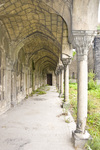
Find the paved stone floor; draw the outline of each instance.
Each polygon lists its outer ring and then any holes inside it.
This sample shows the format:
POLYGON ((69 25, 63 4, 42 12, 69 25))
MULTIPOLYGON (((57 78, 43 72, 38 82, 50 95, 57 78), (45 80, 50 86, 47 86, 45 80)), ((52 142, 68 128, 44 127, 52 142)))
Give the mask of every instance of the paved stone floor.
POLYGON ((47 94, 37 96, 35 95, 22 102, 17 106, 13 108, 4 114, 0 116, 0 150, 74 150, 71 140, 71 135, 72 131, 71 131, 74 126, 73 123, 65 123, 64 118, 64 116, 57 117, 62 113, 62 109, 60 108, 60 104, 61 100, 59 99, 58 94, 55 87, 50 87, 50 91, 47 92, 47 94))

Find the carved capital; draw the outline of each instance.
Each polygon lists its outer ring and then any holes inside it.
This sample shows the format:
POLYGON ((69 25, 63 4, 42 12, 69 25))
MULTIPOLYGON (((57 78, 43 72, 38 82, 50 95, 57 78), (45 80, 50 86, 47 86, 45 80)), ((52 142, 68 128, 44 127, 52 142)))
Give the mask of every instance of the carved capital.
POLYGON ((71 57, 67 58, 63 58, 62 61, 62 62, 64 66, 64 68, 66 68, 68 64, 69 65, 71 62, 71 57))
POLYGON ((64 0, 67 4, 68 7, 71 8, 72 4, 73 1, 71 0, 64 0))
POLYGON ((76 50, 77 51, 77 55, 84 57, 85 54, 87 56, 89 48, 92 44, 93 42, 94 36, 98 33, 96 31, 92 31, 80 30, 73 30, 73 46, 76 50))

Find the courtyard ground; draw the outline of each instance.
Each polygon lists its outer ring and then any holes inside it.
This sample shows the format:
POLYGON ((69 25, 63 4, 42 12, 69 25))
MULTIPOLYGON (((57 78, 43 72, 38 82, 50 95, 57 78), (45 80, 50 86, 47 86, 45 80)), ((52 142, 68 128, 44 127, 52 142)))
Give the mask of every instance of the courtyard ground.
POLYGON ((73 145, 71 141, 72 132, 75 128, 75 124, 74 122, 66 123, 64 119, 64 116, 61 115, 63 110, 60 106, 61 102, 61 100, 58 96, 58 94, 55 87, 51 86, 49 91, 45 92, 47 93, 43 95, 38 95, 34 94, 33 96, 26 99, 17 106, 11 109, 4 114, 0 116, 0 150, 74 150, 73 145))

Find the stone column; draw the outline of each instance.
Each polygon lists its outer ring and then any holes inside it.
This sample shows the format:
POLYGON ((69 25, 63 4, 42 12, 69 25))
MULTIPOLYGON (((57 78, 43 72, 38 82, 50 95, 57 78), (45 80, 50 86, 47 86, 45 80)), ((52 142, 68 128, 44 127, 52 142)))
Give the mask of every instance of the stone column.
POLYGON ((66 100, 68 104, 69 102, 69 64, 67 64, 65 74, 65 102, 66 100))
POLYGON ((64 104, 65 102, 69 103, 69 64, 71 60, 71 57, 67 58, 66 58, 62 60, 62 62, 64 66, 64 104))
POLYGON ((74 47, 76 48, 77 54, 77 81, 78 85, 77 94, 77 124, 76 129, 73 135, 75 144, 75 147, 80 147, 84 146, 84 145, 86 141, 90 136, 85 129, 86 125, 87 113, 87 81, 88 77, 87 74, 88 71, 87 66, 87 58, 88 50, 92 40, 92 36, 90 35, 94 34, 88 31, 73 31, 74 39, 74 47))
POLYGON ((57 69, 57 88, 59 91, 59 73, 57 69))
POLYGON ((59 96, 60 94, 61 85, 60 80, 60 69, 58 69, 58 84, 59 96))
POLYGON ((59 69, 60 81, 60 94, 59 92, 60 96, 63 95, 63 66, 61 65, 60 64, 59 69))
POLYGON ((56 79, 56 88, 57 86, 57 71, 55 71, 56 79))
POLYGON ((64 77, 63 70, 61 72, 61 95, 63 95, 64 88, 63 87, 63 81, 64 77))

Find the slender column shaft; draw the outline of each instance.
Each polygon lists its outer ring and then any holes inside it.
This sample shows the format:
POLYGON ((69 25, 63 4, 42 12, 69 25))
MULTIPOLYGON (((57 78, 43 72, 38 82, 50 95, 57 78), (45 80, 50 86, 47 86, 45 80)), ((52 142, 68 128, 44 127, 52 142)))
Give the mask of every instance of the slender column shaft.
POLYGON ((78 67, 77 73, 78 71, 78 89, 77 93, 78 91, 77 100, 78 98, 77 107, 78 108, 77 115, 77 130, 80 132, 85 133, 86 120, 87 116, 87 55, 85 55, 84 59, 82 59, 80 58, 84 56, 77 56, 79 57, 78 61, 78 65, 77 69, 78 67))
POLYGON ((56 75, 56 88, 57 86, 57 73, 56 75))
POLYGON ((66 100, 66 66, 64 66, 64 103, 66 100))
POLYGON ((58 89, 58 73, 56 76, 56 83, 58 89))
POLYGON ((69 65, 67 65, 66 72, 66 99, 68 103, 69 101, 69 65))
POLYGON ((60 78, 60 74, 61 74, 59 70, 58 80, 58 84, 59 94, 61 92, 60 89, 61 89, 60 78))
POLYGON ((65 101, 69 102, 69 65, 66 65, 64 68, 64 103, 65 101))
POLYGON ((63 94, 63 71, 61 69, 60 79, 60 83, 61 87, 60 92, 61 90, 61 94, 63 94))
POLYGON ((59 75, 57 73, 57 87, 59 91, 59 75))

